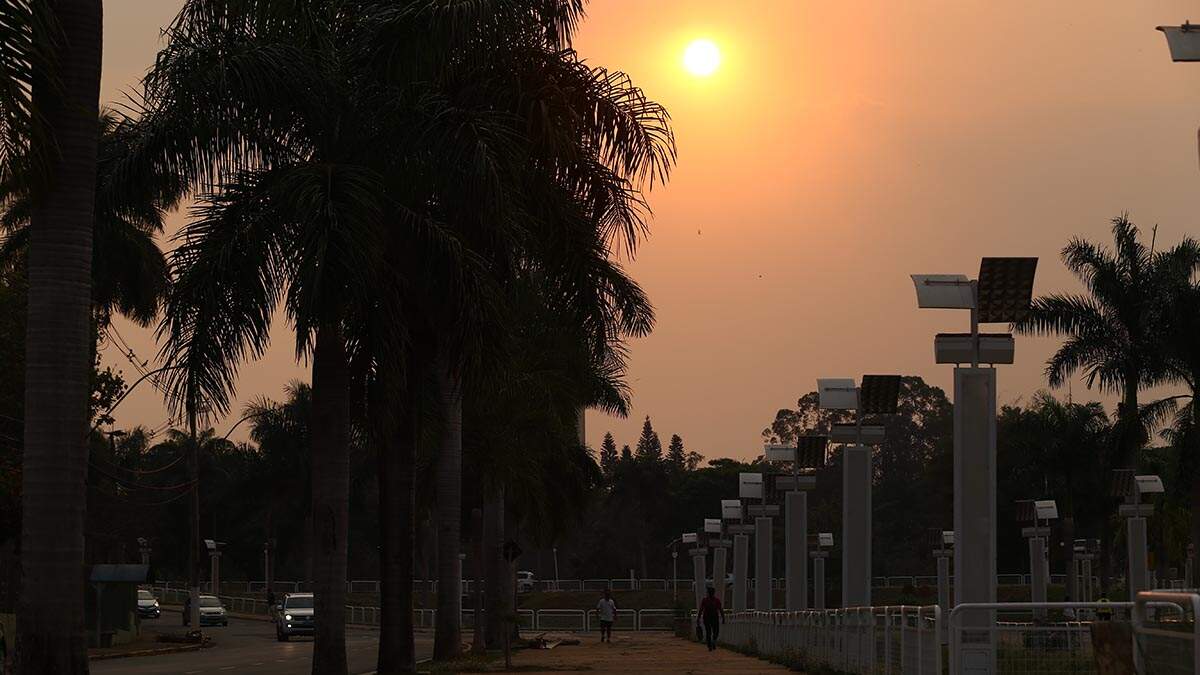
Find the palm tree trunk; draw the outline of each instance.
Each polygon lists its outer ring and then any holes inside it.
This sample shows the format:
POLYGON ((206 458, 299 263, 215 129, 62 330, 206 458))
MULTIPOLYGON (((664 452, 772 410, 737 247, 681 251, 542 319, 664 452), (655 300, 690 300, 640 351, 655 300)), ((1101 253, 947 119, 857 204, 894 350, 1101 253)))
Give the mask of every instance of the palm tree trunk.
POLYGON ((32 98, 53 143, 34 148, 47 156, 49 182, 32 214, 28 269, 28 296, 22 497, 21 586, 17 635, 18 673, 87 673, 88 667, 83 619, 85 585, 84 532, 86 504, 87 444, 91 327, 91 271, 98 129, 97 125, 102 39, 102 0, 46 0, 62 34, 52 39, 39 32, 33 36, 51 51, 59 83, 51 85, 46 72, 35 73, 32 98))
POLYGON ((437 613, 434 646, 434 659, 448 659, 457 656, 461 650, 461 575, 460 558, 462 434, 462 399, 460 374, 443 360, 438 367, 439 394, 442 417, 442 434, 437 466, 436 488, 438 547, 437 613))
POLYGON ((189 405, 188 415, 189 433, 186 449, 187 478, 189 483, 188 510, 189 519, 188 572, 188 625, 193 630, 200 631, 199 614, 201 541, 200 536, 199 467, 199 446, 197 434, 196 407, 194 402, 189 405))
POLYGON ((313 359, 312 414, 311 434, 312 510, 312 553, 315 626, 312 671, 316 675, 338 675, 347 673, 345 637, 345 614, 349 481, 348 429, 349 419, 349 379, 344 340, 337 323, 326 323, 317 330, 313 359))
POLYGON ((504 538, 504 489, 502 485, 485 479, 484 492, 484 519, 483 542, 486 565, 484 586, 485 598, 485 642, 488 649, 498 649, 503 646, 504 626, 505 589, 504 577, 508 566, 501 555, 504 538))
MULTIPOLYGON (((392 443, 378 447, 378 467, 381 575, 380 592, 381 614, 377 672, 381 675, 415 672, 415 651, 412 619, 413 601, 414 495, 414 467, 416 456, 417 433, 415 404, 409 400, 401 402, 401 408, 395 415, 397 421, 392 443)), ((380 419, 389 417, 385 406, 372 413, 372 417, 380 419)))
POLYGON ((1139 412, 1139 382, 1137 373, 1126 374, 1123 395, 1119 413, 1119 422, 1121 426, 1119 455, 1118 460, 1122 468, 1136 468, 1137 460, 1137 452, 1143 443, 1139 412))

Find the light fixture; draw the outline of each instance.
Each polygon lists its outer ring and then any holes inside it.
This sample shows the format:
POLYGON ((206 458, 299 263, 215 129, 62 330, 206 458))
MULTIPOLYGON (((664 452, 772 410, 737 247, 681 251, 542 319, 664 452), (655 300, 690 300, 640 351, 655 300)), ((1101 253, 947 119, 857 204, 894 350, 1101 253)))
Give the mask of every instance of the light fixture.
POLYGON ((1182 26, 1157 26, 1156 30, 1163 32, 1166 38, 1172 61, 1177 62, 1193 62, 1200 61, 1200 26, 1193 26, 1186 20, 1182 26))

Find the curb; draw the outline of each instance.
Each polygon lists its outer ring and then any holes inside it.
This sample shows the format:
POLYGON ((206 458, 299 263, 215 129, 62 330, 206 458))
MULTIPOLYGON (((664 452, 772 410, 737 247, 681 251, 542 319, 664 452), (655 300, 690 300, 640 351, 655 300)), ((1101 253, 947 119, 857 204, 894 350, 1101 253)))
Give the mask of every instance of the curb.
POLYGON ((183 645, 118 653, 89 655, 88 660, 93 661, 106 660, 122 658, 134 657, 155 656, 176 653, 198 651, 206 647, 201 644, 192 644, 190 645, 183 645))

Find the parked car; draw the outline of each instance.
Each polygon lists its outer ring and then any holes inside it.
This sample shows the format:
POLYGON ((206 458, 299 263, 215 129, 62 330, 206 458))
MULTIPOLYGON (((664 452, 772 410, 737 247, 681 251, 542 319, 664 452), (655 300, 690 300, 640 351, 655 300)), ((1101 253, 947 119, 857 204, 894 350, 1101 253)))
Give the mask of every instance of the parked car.
POLYGON ((531 571, 517 571, 517 592, 520 593, 533 592, 536 582, 534 575, 531 571))
POLYGON ((276 623, 277 641, 288 641, 292 635, 314 635, 314 601, 312 593, 292 593, 284 596, 283 600, 276 608, 276 623))
MULTIPOLYGON (((218 597, 210 595, 200 595, 199 600, 199 620, 200 626, 228 626, 228 617, 226 611, 218 597)), ((186 601, 183 616, 183 625, 190 626, 190 612, 186 601)))
POLYGON ((161 612, 159 602, 149 590, 138 589, 137 608, 138 615, 142 618, 160 618, 161 612))

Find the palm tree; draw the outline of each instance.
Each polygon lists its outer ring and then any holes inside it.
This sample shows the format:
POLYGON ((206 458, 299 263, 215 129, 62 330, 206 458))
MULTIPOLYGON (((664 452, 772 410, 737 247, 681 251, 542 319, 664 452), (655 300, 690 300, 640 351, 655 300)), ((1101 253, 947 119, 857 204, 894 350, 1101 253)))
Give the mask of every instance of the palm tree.
MULTIPOLYGON (((85 443, 91 365, 91 290, 92 231, 96 195, 102 0, 49 0, 45 4, 58 36, 39 31, 31 37, 41 43, 52 57, 54 77, 45 68, 34 69, 30 82, 34 110, 50 142, 34 146, 33 153, 46 163, 45 180, 38 180, 30 220, 21 565, 23 580, 18 611, 22 619, 18 627, 19 669, 22 672, 87 673, 86 649, 82 621, 85 586, 82 572, 87 447, 85 443)), ((33 139, 40 144, 48 140, 34 133, 33 139)), ((3 83, 11 94, 12 80, 3 83)))
POLYGON ((1167 369, 1158 346, 1164 322, 1161 297, 1180 268, 1179 260, 1190 255, 1185 246, 1159 253, 1139 241, 1139 229, 1124 215, 1113 219, 1114 248, 1110 249, 1075 238, 1062 251, 1063 262, 1086 287, 1087 295, 1059 293, 1035 299, 1027 316, 1013 326, 1021 334, 1064 335, 1065 342, 1046 364, 1046 377, 1056 388, 1081 371, 1089 388, 1097 385, 1101 391, 1120 394, 1112 466, 1134 467, 1136 452, 1147 439, 1147 430, 1139 411, 1139 393, 1142 387, 1158 381, 1167 369))
MULTIPOLYGON (((1165 353, 1168 361, 1168 371, 1163 380, 1185 387, 1184 393, 1160 399, 1145 406, 1143 414, 1151 424, 1158 425, 1170 421, 1170 426, 1163 431, 1163 437, 1179 450, 1180 476, 1190 478, 1188 489, 1191 505, 1191 540, 1200 546, 1200 407, 1200 338, 1200 280, 1189 274, 1187 279, 1171 286, 1167 303, 1167 325, 1164 334, 1165 353)), ((1188 240, 1183 246, 1191 246, 1197 254, 1193 260, 1200 263, 1200 246, 1188 240)))
MULTIPOLYGON (((131 166, 132 148, 139 133, 136 121, 110 110, 104 110, 99 117, 99 137, 91 267, 93 304, 96 323, 101 330, 110 324, 113 313, 118 313, 142 326, 147 326, 156 318, 169 284, 169 274, 165 258, 154 237, 162 233, 166 210, 175 204, 180 191, 177 178, 148 167, 131 166)), ((0 230, 5 236, 0 242, 0 266, 21 265, 28 252, 31 232, 30 219, 34 204, 27 176, 10 176, 8 181, 0 186, 0 230)))

